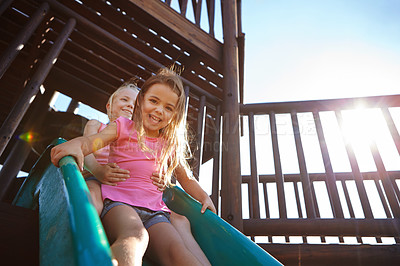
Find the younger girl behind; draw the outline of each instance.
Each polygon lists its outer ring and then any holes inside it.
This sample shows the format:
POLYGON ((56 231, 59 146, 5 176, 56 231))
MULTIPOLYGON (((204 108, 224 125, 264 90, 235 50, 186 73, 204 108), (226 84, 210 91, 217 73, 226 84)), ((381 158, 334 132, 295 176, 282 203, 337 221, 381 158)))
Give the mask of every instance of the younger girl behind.
MULTIPOLYGON (((101 189, 99 181, 104 184, 111 185, 115 185, 119 182, 125 181, 129 177, 129 171, 121 169, 114 163, 108 163, 109 152, 110 148, 107 146, 92 153, 85 157, 84 163, 86 168, 95 176, 93 176, 84 171, 85 180, 91 195, 93 204, 99 214, 99 216, 103 208, 103 202, 101 194, 101 189)), ((122 116, 131 119, 133 114, 134 103, 139 92, 135 82, 133 80, 129 80, 121 85, 109 98, 106 107, 108 117, 110 122, 114 122, 118 117, 122 116)), ((104 129, 106 125, 97 120, 93 119, 87 122, 84 129, 84 136, 89 136, 98 133, 104 129)))
POLYGON ((199 265, 200 263, 185 246, 183 241, 175 229, 169 222, 169 211, 162 200, 162 193, 154 187, 150 179, 153 172, 157 172, 170 184, 172 172, 184 189, 203 204, 203 208, 215 209, 209 197, 200 187, 196 180, 189 177, 185 154, 187 150, 186 133, 184 126, 184 112, 185 98, 182 83, 179 77, 171 71, 164 69, 156 75, 149 78, 143 86, 136 101, 134 116, 134 121, 121 117, 111 123, 101 132, 91 136, 77 138, 52 148, 52 161, 56 166, 61 158, 67 155, 75 156, 81 169, 83 165, 83 157, 111 143, 110 160, 116 162, 121 167, 130 170, 131 178, 114 186, 102 185, 102 192, 106 205, 103 212, 103 224, 110 240, 113 253, 120 265, 139 265, 148 244, 147 254, 156 260, 156 263, 178 265, 199 265))

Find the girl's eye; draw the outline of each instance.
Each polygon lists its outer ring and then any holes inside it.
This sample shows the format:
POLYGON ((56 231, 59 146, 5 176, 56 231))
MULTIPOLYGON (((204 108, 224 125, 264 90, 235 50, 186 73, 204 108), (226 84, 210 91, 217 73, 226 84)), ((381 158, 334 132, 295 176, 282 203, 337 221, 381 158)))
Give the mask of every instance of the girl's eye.
POLYGON ((166 107, 166 108, 169 112, 173 112, 175 110, 171 107, 166 107))
POLYGON ((150 102, 155 103, 156 103, 156 100, 154 99, 150 99, 150 102))

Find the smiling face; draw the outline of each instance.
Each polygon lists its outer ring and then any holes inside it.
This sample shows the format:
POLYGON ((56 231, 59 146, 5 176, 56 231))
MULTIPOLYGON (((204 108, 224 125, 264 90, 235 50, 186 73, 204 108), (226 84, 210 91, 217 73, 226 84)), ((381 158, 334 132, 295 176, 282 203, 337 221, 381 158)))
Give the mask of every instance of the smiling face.
POLYGON ((158 137, 160 130, 169 124, 174 115, 176 111, 176 107, 178 102, 178 96, 171 88, 164 84, 155 84, 150 87, 145 94, 143 99, 143 103, 141 107, 143 123, 143 127, 148 137, 158 137))
POLYGON ((118 117, 122 116, 127 118, 130 119, 132 118, 134 105, 138 92, 135 90, 128 88, 124 88, 119 91, 114 97, 111 104, 108 103, 106 106, 107 110, 110 115, 109 116, 110 122, 115 121, 118 117))

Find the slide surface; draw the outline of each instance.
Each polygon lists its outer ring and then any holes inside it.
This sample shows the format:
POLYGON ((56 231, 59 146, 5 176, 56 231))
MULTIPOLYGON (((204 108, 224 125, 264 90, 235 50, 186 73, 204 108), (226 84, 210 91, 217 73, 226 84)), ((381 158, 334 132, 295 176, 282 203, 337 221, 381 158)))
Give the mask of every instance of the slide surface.
POLYGON ((196 240, 213 266, 224 265, 283 265, 264 250, 228 223, 215 214, 208 210, 203 214, 201 214, 201 204, 193 199, 188 194, 178 187, 168 188, 164 191, 163 199, 171 210, 177 213, 185 216, 190 220, 192 232, 196 240))
MULTIPOLYGON (((14 201, 17 206, 33 209, 39 208, 40 230, 40 257, 41 265, 78 265, 82 266, 95 265, 111 265, 111 254, 109 245, 99 218, 92 204, 88 189, 82 176, 73 158, 69 156, 63 158, 60 162, 60 170, 53 166, 50 162, 49 154, 51 147, 47 148, 35 165, 14 201)), ((229 224, 215 214, 208 210, 201 215, 201 205, 177 186, 164 191, 163 199, 171 210, 187 217, 190 221, 193 235, 213 266, 224 265, 282 265, 277 260, 229 224)), ((142 265, 153 265, 145 260, 142 265)), ((65 141, 60 139, 54 144, 58 144, 65 141)))

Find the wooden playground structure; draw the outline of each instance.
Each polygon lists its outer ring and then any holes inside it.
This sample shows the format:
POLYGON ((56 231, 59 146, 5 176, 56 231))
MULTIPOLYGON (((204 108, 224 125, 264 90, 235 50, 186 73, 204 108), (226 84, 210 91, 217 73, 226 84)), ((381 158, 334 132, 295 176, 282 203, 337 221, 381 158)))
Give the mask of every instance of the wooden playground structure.
POLYGON ((81 102, 102 112, 108 97, 123 82, 134 76, 140 85, 161 67, 174 65, 180 68, 187 98, 187 121, 194 137, 192 144, 194 158, 191 162, 195 175, 199 177, 200 165, 212 159, 213 170, 209 180, 212 185, 211 197, 221 217, 285 265, 398 265, 400 261, 400 171, 387 171, 376 142, 371 143, 370 148, 376 172, 361 172, 352 145, 343 138, 346 154, 351 167, 351 172, 334 172, 320 116, 324 112, 332 112, 340 128, 343 128, 342 111, 352 109, 361 100, 365 107, 380 109, 396 150, 400 155, 400 135, 390 109, 400 108, 400 95, 314 101, 243 104, 244 84, 245 37, 241 25, 241 0, 201 1, 178 0, 179 10, 172 9, 170 0, 1 0, 0 5, 0 162, 3 166, 0 173, 1 236, 0 250, 10 250, 23 244, 25 256, 21 256, 15 261, 39 263, 39 211, 13 206, 12 202, 23 180, 15 177, 21 171, 29 172, 47 146, 57 137, 70 138, 81 135, 87 119, 73 113, 81 102), (298 115, 304 113, 311 114, 319 144, 325 172, 311 174, 307 168, 298 115), (276 119, 280 115, 290 116, 300 173, 283 174, 276 119), (258 172, 257 163, 261 163, 256 150, 255 119, 261 116, 269 117, 265 127, 270 130, 275 174, 266 175, 258 172), (321 205, 316 195, 315 183, 324 184, 333 218, 321 218, 321 205), (372 184, 379 196, 386 218, 375 218, 370 199, 365 183, 372 184), (55 92, 66 95, 72 99, 66 112, 57 112, 48 107, 55 92), (288 187, 293 189, 298 218, 289 218, 287 212, 288 187), (270 186, 275 187, 279 217, 271 217, 270 186), (240 138, 247 131, 249 158, 241 158, 240 138), (250 174, 244 176, 241 171, 241 160, 250 160, 250 174), (359 201, 363 215, 362 219, 355 214, 353 196, 359 201), (216 25, 222 26, 223 43, 216 38, 216 25), (345 237, 356 237, 356 244, 345 244, 345 237), (325 237, 338 237, 338 243, 328 244, 325 237), (355 184, 357 195, 351 195, 348 183, 355 184), (309 243, 309 237, 320 237, 320 244, 309 243), (376 245, 367 244, 364 238, 375 238, 376 245), (243 194, 247 195, 248 206, 242 206, 243 194), (249 217, 244 220, 242 211, 249 208, 249 217), (291 241, 292 236, 302 237, 300 243, 291 241), (208 28, 199 27, 205 17, 208 28), (34 141, 28 141, 22 137, 28 133, 34 141), (284 241, 276 242, 274 237, 283 237, 284 241), (393 239, 389 245, 382 238, 393 239), (188 19, 192 9, 194 18, 188 19))

